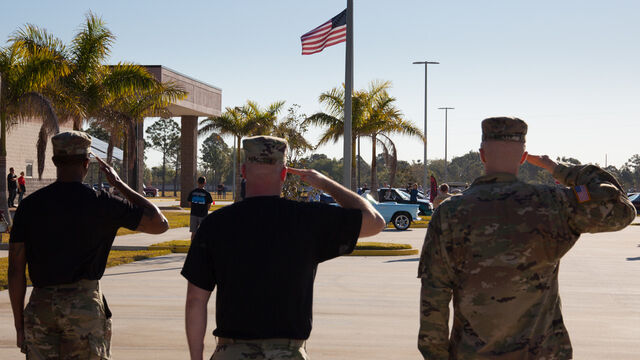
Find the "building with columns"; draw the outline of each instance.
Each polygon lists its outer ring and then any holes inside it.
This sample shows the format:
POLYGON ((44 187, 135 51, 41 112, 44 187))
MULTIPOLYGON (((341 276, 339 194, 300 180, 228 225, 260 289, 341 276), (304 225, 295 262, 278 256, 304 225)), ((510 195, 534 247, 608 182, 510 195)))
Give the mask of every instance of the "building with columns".
MULTIPOLYGON (((198 150, 198 127, 199 117, 221 116, 221 103, 222 89, 210 85, 161 65, 146 65, 145 67, 159 82, 172 82, 180 86, 188 92, 187 97, 170 105, 168 109, 172 117, 181 117, 181 175, 180 179, 181 187, 181 206, 188 206, 186 199, 191 190, 196 187, 198 150)), ((41 125, 41 121, 33 120, 14 125, 9 130, 7 134, 7 172, 10 167, 14 168, 17 174, 24 170, 27 178, 27 195, 38 189, 55 181, 56 175, 55 167, 51 159, 52 155, 51 142, 48 142, 42 179, 38 179, 36 145, 41 125)), ((142 193, 143 183, 144 156, 138 156, 136 165, 137 173, 137 179, 136 190, 142 193)), ((144 149, 143 130, 143 123, 137 125, 137 142, 138 154, 143 154, 144 149)), ((72 125, 68 123, 60 126, 60 131, 67 131, 72 129, 72 125)))

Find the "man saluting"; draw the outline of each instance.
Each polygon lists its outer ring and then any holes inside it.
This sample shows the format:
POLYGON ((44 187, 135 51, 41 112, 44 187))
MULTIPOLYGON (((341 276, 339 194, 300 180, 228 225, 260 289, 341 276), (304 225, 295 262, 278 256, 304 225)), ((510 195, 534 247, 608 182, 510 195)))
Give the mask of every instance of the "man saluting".
POLYGON ((111 315, 98 281, 102 277, 116 232, 121 227, 153 234, 164 233, 168 228, 168 222, 157 207, 123 183, 113 169, 98 158, 101 168, 111 185, 118 189, 128 200, 116 197, 105 191, 95 191, 82 184, 88 170, 91 138, 83 132, 71 131, 58 134, 52 138, 54 163, 57 169, 57 181, 35 192, 23 200, 16 213, 10 239, 9 262, 9 291, 17 335, 17 344, 29 359, 110 359, 111 315), (25 310, 24 303, 26 289, 25 272, 26 264, 34 287, 25 310))
POLYGON ((572 347, 562 318, 558 288, 559 259, 569 251, 582 233, 620 230, 632 222, 637 213, 617 180, 609 173, 593 165, 567 166, 557 164, 545 156, 528 155, 525 149, 526 123, 519 118, 488 118, 482 122, 482 140, 480 152, 486 175, 480 177, 460 196, 451 197, 437 208, 430 222, 421 255, 418 274, 422 282, 418 346, 425 359, 436 360, 465 359, 549 359, 560 360, 572 358, 572 347), (518 168, 525 160, 550 172, 564 187, 527 184, 516 179, 518 168), (454 307, 453 328, 449 337, 449 303, 453 296, 454 307))
POLYGON ((202 359, 204 337, 207 321, 207 305, 211 292, 217 287, 215 335, 217 339, 217 347, 212 359, 220 360, 253 359, 307 359, 304 344, 311 332, 313 287, 317 265, 322 262, 352 252, 358 238, 376 234, 384 228, 386 222, 368 201, 314 170, 288 169, 285 164, 288 143, 283 139, 265 136, 246 138, 243 143, 247 158, 241 169, 246 180, 246 199, 216 211, 205 219, 196 233, 182 271, 183 276, 188 280, 186 311, 186 330, 192 359, 202 359), (279 198, 287 172, 298 175, 308 184, 329 194, 343 207, 337 207, 319 203, 297 202, 279 198))

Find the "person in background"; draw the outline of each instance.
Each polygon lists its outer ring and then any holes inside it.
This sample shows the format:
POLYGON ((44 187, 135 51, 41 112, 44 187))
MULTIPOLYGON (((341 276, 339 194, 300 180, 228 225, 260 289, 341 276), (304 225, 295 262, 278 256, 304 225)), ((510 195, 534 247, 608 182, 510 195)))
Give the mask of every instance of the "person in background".
POLYGON ((410 191, 410 202, 416 204, 418 203, 418 187, 417 183, 414 183, 410 191))
POLYGON ((9 170, 9 174, 7 176, 8 201, 8 207, 15 207, 14 203, 17 191, 17 176, 13 167, 12 166, 9 170))
POLYGON ((445 200, 452 196, 449 192, 449 188, 448 184, 444 183, 440 185, 438 194, 434 200, 433 205, 434 205, 434 209, 438 207, 444 200, 445 200))
POLYGON ((190 224, 191 240, 193 240, 197 230, 204 219, 207 216, 213 202, 211 195, 205 188, 206 182, 206 177, 200 176, 197 181, 198 187, 190 192, 187 200, 190 205, 190 224))
POLYGON ((17 190, 18 192, 18 205, 22 202, 22 198, 23 199, 26 192, 26 185, 25 174, 23 170, 21 173, 20 171, 20 175, 17 180, 18 186, 17 190))

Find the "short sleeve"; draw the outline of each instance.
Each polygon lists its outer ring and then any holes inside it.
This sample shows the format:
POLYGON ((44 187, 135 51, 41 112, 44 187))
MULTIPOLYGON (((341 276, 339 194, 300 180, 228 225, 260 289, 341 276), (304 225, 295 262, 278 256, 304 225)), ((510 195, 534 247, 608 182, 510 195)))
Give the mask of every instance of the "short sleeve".
POLYGON ((140 223, 143 213, 143 208, 142 208, 131 203, 127 200, 112 195, 102 190, 99 196, 102 203, 105 217, 111 219, 113 225, 117 227, 124 227, 131 230, 136 230, 140 223))
POLYGON ((312 233, 315 233, 316 249, 316 262, 319 263, 342 255, 351 253, 354 249, 358 239, 362 222, 362 211, 358 209, 345 209, 340 207, 317 203, 311 204, 312 208, 310 221, 313 225, 312 233))
POLYGON ((208 235, 213 227, 210 220, 205 220, 199 228, 191 245, 181 272, 181 275, 191 283, 200 288, 209 291, 213 291, 215 287, 216 283, 212 253, 209 248, 208 241, 210 241, 211 236, 208 235))
POLYGON ((213 199, 210 193, 211 192, 206 191, 206 197, 207 199, 206 204, 209 204, 213 203, 213 199))
POLYGON ((24 220, 30 218, 26 213, 27 206, 24 202, 17 210, 13 219, 13 224, 11 229, 10 238, 10 243, 24 243, 26 238, 26 224, 24 224, 24 220))

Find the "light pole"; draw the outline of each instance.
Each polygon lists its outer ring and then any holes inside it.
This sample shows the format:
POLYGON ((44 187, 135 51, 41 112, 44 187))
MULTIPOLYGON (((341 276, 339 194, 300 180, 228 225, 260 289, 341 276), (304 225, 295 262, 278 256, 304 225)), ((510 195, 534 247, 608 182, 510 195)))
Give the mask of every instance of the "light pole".
POLYGON ((423 189, 426 189, 428 183, 427 160, 427 68, 429 64, 439 64, 439 62, 431 61, 417 61, 412 64, 424 64, 425 74, 425 90, 424 94, 425 98, 424 103, 425 103, 424 108, 424 133, 425 137, 423 163, 424 170, 423 171, 423 189))
POLYGON ((447 140, 448 136, 447 125, 448 121, 447 116, 448 118, 448 110, 452 110, 455 108, 449 107, 441 107, 437 109, 444 110, 445 110, 445 160, 444 173, 444 177, 443 181, 446 181, 448 176, 447 171, 447 140))

